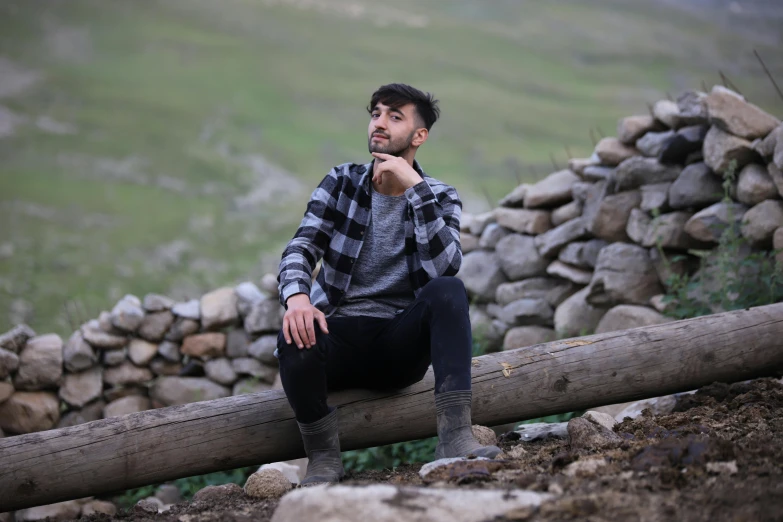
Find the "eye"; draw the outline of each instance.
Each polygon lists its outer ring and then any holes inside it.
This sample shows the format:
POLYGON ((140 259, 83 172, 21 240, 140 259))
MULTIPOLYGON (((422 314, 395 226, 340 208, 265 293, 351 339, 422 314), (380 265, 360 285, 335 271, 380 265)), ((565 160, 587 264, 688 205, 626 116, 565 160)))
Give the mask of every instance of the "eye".
POLYGON ((375 112, 370 115, 374 118, 375 118, 379 117, 379 113, 375 112))

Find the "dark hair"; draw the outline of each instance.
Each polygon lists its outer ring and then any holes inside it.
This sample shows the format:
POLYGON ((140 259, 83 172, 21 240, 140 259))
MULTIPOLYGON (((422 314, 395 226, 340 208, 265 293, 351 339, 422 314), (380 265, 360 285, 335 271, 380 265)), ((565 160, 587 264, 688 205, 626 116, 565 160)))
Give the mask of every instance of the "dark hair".
POLYGON ((440 110, 438 106, 438 100, 430 93, 425 93, 409 85, 397 83, 380 86, 373 94, 370 103, 367 108, 368 112, 372 113, 374 107, 379 103, 386 105, 393 108, 398 108, 410 103, 414 104, 417 113, 421 119, 425 128, 429 131, 440 115, 440 110))

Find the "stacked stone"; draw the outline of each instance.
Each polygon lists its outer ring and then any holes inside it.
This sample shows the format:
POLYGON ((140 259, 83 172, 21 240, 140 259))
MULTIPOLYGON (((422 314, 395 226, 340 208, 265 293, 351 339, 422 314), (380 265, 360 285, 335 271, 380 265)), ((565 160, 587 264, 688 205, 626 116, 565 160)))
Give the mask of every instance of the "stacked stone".
POLYGON ((24 324, 0 336, 0 428, 9 434, 29 433, 162 407, 266 390, 279 386, 277 360, 274 356, 277 334, 282 324, 283 309, 278 302, 276 277, 267 274, 262 281, 262 289, 250 282, 215 290, 197 299, 179 303, 162 295, 148 294, 142 300, 127 294, 111 310, 84 324, 65 342, 56 334, 38 335, 24 324))
POLYGON ((599 333, 665 322, 663 294, 671 272, 693 275, 699 264, 689 250, 709 250, 716 247, 723 232, 730 226, 737 227, 751 249, 783 249, 783 126, 780 121, 724 87, 715 86, 710 93, 689 91, 675 101, 661 100, 652 107, 652 114, 625 118, 618 123, 617 136, 601 139, 590 158, 570 160, 567 169, 553 173, 537 183, 520 185, 500 201, 500 207, 478 216, 465 215, 461 227, 461 240, 465 257, 459 274, 473 300, 471 316, 475 336, 485 341, 490 349, 510 349, 593 332, 599 333), (732 171, 731 202, 724 201, 724 180, 732 171), (661 249, 668 260, 679 254, 678 262, 665 262, 661 249))

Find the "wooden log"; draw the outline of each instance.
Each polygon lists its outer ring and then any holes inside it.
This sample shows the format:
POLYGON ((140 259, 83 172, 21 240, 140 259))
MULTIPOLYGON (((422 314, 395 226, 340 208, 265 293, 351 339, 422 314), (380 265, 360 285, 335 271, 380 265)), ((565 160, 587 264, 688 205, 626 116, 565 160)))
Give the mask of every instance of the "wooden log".
MULTIPOLYGON (((553 342, 479 357, 473 360, 473 422, 492 425, 689 390, 717 381, 729 382, 770 375, 783 367, 783 303, 670 323, 553 342)), ((60 429, 0 439, 0 512, 122 490, 183 477, 305 456, 293 414, 282 391, 270 391, 142 412, 60 429)), ((400 391, 378 392, 355 390, 334 395, 330 401, 340 407, 340 432, 343 450, 348 450, 428 437, 436 434, 431 370, 421 382, 400 391)))

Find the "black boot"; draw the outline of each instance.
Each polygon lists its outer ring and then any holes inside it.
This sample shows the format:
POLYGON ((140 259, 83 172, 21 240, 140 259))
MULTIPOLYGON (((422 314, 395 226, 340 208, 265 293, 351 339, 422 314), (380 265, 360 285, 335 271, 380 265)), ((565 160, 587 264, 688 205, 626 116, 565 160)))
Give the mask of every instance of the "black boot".
POLYGON ((439 393, 435 395, 437 419, 438 444, 436 449, 435 458, 464 457, 471 456, 493 458, 502 450, 496 446, 482 446, 473 435, 471 425, 471 408, 472 392, 468 390, 439 393))
POLYGON ((342 479, 344 475, 339 442, 337 418, 337 410, 335 409, 317 422, 309 423, 298 423, 302 437, 306 453, 309 460, 305 478, 301 481, 302 486, 319 483, 335 483, 342 479))

